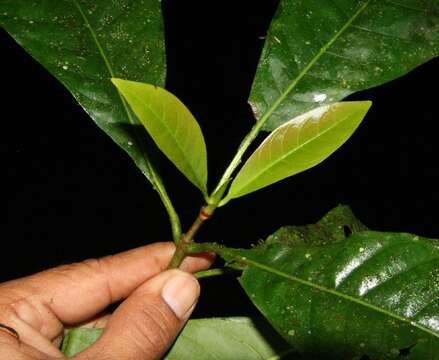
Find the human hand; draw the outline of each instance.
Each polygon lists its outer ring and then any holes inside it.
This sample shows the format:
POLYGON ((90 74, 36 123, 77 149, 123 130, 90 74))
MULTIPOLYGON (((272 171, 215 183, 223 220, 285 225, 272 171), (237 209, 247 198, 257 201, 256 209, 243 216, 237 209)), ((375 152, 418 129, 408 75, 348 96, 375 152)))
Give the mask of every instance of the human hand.
POLYGON ((0 360, 43 360, 64 358, 59 348, 65 328, 77 326, 104 327, 104 332, 98 341, 83 352, 74 357, 75 360, 91 359, 96 360, 147 360, 160 358, 167 350, 189 317, 197 301, 200 289, 197 280, 189 273, 208 268, 212 260, 210 255, 186 257, 180 270, 165 270, 175 250, 173 243, 157 243, 97 260, 91 260, 55 268, 24 278, 0 284, 0 360), (109 305, 124 299, 118 308, 110 315, 101 314, 109 305))

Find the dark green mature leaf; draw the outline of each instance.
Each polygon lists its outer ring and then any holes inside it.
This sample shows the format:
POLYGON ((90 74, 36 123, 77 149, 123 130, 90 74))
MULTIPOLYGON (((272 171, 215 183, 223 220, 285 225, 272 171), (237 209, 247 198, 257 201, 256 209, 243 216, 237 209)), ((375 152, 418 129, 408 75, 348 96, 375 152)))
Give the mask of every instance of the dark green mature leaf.
POLYGON ((251 250, 225 250, 225 257, 246 266, 240 282, 256 306, 293 347, 306 355, 328 359, 346 359, 367 354, 373 359, 395 359, 401 353, 407 353, 406 359, 433 360, 439 359, 439 242, 410 234, 361 231, 363 226, 347 213, 345 208, 339 208, 313 227, 291 228, 278 231, 263 244, 251 250), (351 236, 343 240, 343 229, 352 232, 351 236))
POLYGON ((163 86, 165 77, 164 35, 160 0, 131 1, 127 0, 111 1, 103 0, 3 0, 0 3, 0 25, 6 29, 9 34, 52 74, 63 83, 98 125, 103 130, 130 155, 144 174, 154 183, 154 174, 145 151, 146 135, 110 81, 110 77, 121 77, 163 86))
MULTIPOLYGON (((291 354, 290 347, 263 319, 254 320, 242 317, 234 318, 217 318, 190 320, 187 324, 175 343, 164 359, 171 360, 216 360, 220 359, 247 360, 264 360, 287 359, 283 355, 291 354)), ((95 342, 103 330, 99 329, 78 328, 70 331, 64 340, 62 350, 66 356, 73 356, 95 342)))
POLYGON ((162 88, 148 84, 112 78, 112 81, 124 97, 133 111, 161 150, 187 178, 207 196, 207 154, 205 142, 201 129, 193 115, 179 99, 169 92, 162 88))
POLYGON ((439 1, 433 0, 281 0, 278 11, 273 20, 269 31, 250 97, 250 101, 258 119, 264 114, 274 112, 263 127, 267 130, 272 130, 288 120, 317 106, 338 101, 352 93, 379 85, 401 76, 439 54, 439 1))
POLYGON ((344 102, 320 107, 301 115, 287 122, 271 133, 250 157, 236 176, 232 183, 228 195, 219 205, 225 204, 231 199, 239 197, 252 192, 310 168, 323 161, 343 144, 352 134, 360 124, 371 105, 369 101, 361 102, 344 102))
POLYGON ((318 223, 310 225, 300 226, 286 226, 282 227, 266 239, 264 243, 266 245, 274 243, 282 243, 289 246, 304 245, 324 245, 345 240, 349 235, 368 230, 368 228, 357 219, 349 207, 344 205, 339 205, 326 214, 318 223))

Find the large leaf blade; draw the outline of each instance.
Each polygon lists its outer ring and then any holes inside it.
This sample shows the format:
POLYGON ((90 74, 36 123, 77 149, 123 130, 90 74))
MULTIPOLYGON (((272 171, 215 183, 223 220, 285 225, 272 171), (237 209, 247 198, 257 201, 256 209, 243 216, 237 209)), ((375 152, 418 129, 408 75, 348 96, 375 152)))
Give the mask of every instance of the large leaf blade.
POLYGON ((116 2, 101 0, 92 1, 86 0, 5 0, 0 3, 0 25, 5 28, 10 35, 67 88, 100 128, 104 131, 122 148, 127 152, 148 179, 155 183, 157 175, 151 165, 147 151, 147 136, 141 131, 141 125, 130 112, 109 79, 115 76, 125 77, 158 85, 164 85, 165 77, 165 53, 162 15, 159 1, 151 0, 136 2, 124 0, 116 2))
POLYGON ((385 233, 366 231, 356 232, 344 241, 337 236, 331 241, 327 241, 327 234, 321 230, 321 226, 330 228, 322 222, 315 226, 314 233, 326 237, 321 239, 315 238, 310 242, 303 236, 298 238, 292 231, 292 242, 284 232, 281 238, 274 236, 265 244, 250 250, 226 251, 226 257, 247 265, 240 280, 250 299, 292 346, 308 356, 323 356, 328 359, 348 358, 368 354, 371 358, 388 359, 398 358, 401 350, 408 352, 407 359, 439 360, 439 242, 409 234, 385 233))
MULTIPOLYGON (((233 317, 229 318, 214 318, 190 320, 189 321, 164 359, 171 360, 212 360, 223 359, 246 360, 263 360, 278 359, 291 352, 290 347, 271 327, 265 320, 240 317, 233 317)), ((62 352, 69 357, 73 356, 94 343, 102 332, 101 329, 78 328, 69 331, 63 342, 62 352)))
POLYGON ((372 103, 366 102, 344 102, 320 107, 295 118, 284 124, 271 133, 250 157, 239 172, 232 183, 227 197, 223 200, 222 205, 233 198, 239 197, 269 185, 310 168, 318 164, 330 155, 348 139, 359 125, 372 103))
POLYGON ((184 104, 174 95, 162 88, 148 84, 113 78, 112 82, 121 93, 159 148, 189 180, 201 190, 207 196, 207 153, 204 138, 200 127, 194 117, 184 104))
POLYGON ((319 105, 336 102, 355 92, 379 85, 399 77, 432 58, 439 55, 439 5, 437 1, 411 0, 390 1, 386 0, 336 0, 332 1, 310 0, 282 0, 270 27, 249 100, 258 119, 263 121, 265 130, 273 130, 286 121, 319 105))

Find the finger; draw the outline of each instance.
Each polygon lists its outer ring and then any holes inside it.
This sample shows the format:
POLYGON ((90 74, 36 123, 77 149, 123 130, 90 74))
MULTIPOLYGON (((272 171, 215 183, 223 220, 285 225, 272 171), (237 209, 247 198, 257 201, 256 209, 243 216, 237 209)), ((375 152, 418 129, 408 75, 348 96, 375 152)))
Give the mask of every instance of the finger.
POLYGON ((108 314, 100 314, 87 321, 77 325, 76 327, 87 328, 105 328, 108 322, 111 317, 111 314, 107 313, 108 314))
POLYGON ((160 274, 137 289, 114 313, 108 323, 101 338, 89 348, 77 356, 76 360, 94 359, 98 360, 105 359, 127 359, 150 360, 160 358, 168 349, 190 315, 197 301, 200 290, 197 280, 191 275, 180 270, 170 270, 160 274))
POLYGON ((0 331, 0 360, 47 360, 51 359, 55 360, 55 358, 50 357, 45 353, 43 353, 22 342, 13 335, 4 331, 0 331))
POLYGON ((183 263, 179 267, 181 270, 193 273, 198 271, 208 269, 213 263, 215 261, 216 255, 215 253, 209 253, 201 253, 188 256, 184 259, 183 263))
MULTIPOLYGON (((60 267, 53 269, 22 279, 0 285, 0 303, 3 293, 7 293, 8 300, 32 298, 34 302, 39 302, 51 310, 57 319, 67 324, 75 324, 88 319, 105 309, 108 305, 125 298, 135 289, 153 276, 166 269, 175 250, 174 243, 157 243, 97 260, 88 260, 84 262, 60 267)), ((207 268, 211 262, 211 257, 191 257, 184 262, 184 269, 192 272, 207 268)), ((43 328, 41 322, 47 320, 29 313, 26 320, 32 319, 32 327, 43 328)), ((52 321, 52 325, 45 327, 59 330, 58 325, 52 321)), ((46 334, 50 337, 57 334, 46 334)))
MULTIPOLYGON (((45 324, 42 328, 31 326, 38 323, 37 317, 48 311, 44 307, 33 304, 32 299, 25 299, 6 305, 0 306, 0 322, 13 330, 10 334, 15 334, 18 345, 28 345, 32 348, 40 351, 45 354, 45 357, 49 356, 56 357, 61 357, 62 355, 55 343, 59 340, 62 334, 62 325, 58 321, 58 326, 54 326, 50 331, 54 338, 48 338, 45 334, 47 331, 45 324)), ((50 319, 55 316, 49 314, 47 323, 53 325, 50 319)))

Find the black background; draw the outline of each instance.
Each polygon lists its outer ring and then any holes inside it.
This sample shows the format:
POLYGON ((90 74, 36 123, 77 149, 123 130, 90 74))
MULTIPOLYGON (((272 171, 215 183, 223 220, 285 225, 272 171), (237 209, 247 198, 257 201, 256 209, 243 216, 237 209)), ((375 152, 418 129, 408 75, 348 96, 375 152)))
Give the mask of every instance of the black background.
MULTIPOLYGON (((1 204, 7 211, 1 216, 0 237, 0 281, 8 280, 61 264, 118 252, 148 243, 171 238, 166 214, 155 192, 131 160, 91 120, 63 86, 2 32, 0 46, 2 63, 1 160, 1 204)), ((229 245, 247 247, 286 224, 313 223, 338 203, 349 204, 360 219, 373 230, 410 232, 439 239, 438 215, 439 191, 437 112, 438 96, 437 86, 439 61, 435 60, 421 66, 408 75, 383 86, 350 96, 350 100, 371 99, 374 104, 366 119, 350 140, 324 163, 295 177, 230 203, 219 210, 197 237, 203 241, 221 241, 229 245)), ((214 185, 254 120, 246 103, 263 41, 258 38, 265 34, 277 1, 256 2, 206 1, 164 1, 167 38, 168 73, 167 88, 183 100, 201 124, 208 146, 210 186, 214 185)), ((242 292, 230 278, 203 279, 204 293, 196 314, 225 315, 245 314, 252 311, 242 292)), ((163 158, 161 169, 169 192, 179 213, 184 227, 190 225, 202 203, 201 195, 163 158)))

